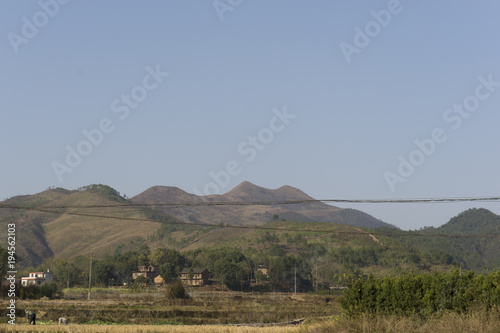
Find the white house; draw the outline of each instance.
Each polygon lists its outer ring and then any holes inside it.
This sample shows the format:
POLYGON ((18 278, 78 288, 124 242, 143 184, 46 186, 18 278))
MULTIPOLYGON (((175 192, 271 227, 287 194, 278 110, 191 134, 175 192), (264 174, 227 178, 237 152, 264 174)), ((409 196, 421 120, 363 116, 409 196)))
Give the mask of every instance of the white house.
POLYGON ((24 286, 35 285, 39 286, 50 283, 53 281, 53 273, 48 270, 46 271, 48 272, 30 272, 28 277, 22 277, 21 280, 21 284, 24 286))

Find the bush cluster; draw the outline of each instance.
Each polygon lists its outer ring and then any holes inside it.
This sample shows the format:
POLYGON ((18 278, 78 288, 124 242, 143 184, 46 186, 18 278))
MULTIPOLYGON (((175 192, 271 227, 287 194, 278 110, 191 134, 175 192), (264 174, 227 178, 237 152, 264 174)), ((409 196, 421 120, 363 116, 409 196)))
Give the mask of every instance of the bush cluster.
POLYGON ((418 316, 422 318, 428 318, 439 316, 445 312, 466 313, 473 309, 489 309, 500 306, 500 271, 490 273, 486 275, 480 275, 471 271, 461 273, 458 269, 448 273, 420 273, 414 272, 395 277, 387 277, 377 278, 370 276, 365 279, 351 279, 340 303, 349 316, 377 314, 412 316, 418 316))
POLYGON ((57 287, 55 283, 49 283, 51 284, 46 284, 42 286, 31 285, 27 286, 20 286, 19 290, 18 299, 39 299, 43 297, 47 297, 51 299, 55 297, 57 292, 57 287))
POLYGON ((189 296, 186 292, 180 280, 176 280, 172 285, 168 286, 166 294, 167 298, 172 299, 184 299, 189 298, 189 296))

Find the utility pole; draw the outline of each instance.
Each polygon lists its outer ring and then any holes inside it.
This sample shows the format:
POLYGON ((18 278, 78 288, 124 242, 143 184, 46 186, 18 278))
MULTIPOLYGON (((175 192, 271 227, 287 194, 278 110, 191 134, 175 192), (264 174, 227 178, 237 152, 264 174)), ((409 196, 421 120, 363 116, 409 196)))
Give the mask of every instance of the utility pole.
POLYGON ((297 289, 297 276, 296 265, 295 267, 295 284, 294 291, 294 295, 296 295, 297 289))
POLYGON ((89 283, 88 300, 92 299, 91 298, 91 284, 92 268, 92 262, 93 256, 91 253, 90 264, 89 279, 89 283))
POLYGON ((318 288, 318 267, 317 258, 315 261, 315 265, 316 275, 314 280, 315 282, 315 289, 317 292, 318 288))

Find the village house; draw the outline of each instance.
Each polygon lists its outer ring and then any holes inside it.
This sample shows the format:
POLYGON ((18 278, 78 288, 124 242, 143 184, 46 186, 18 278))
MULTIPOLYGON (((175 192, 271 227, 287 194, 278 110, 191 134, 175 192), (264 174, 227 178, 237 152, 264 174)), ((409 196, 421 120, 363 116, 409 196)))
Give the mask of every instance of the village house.
POLYGON ((254 283, 267 281, 269 278, 269 272, 267 266, 263 265, 258 265, 255 272, 253 281, 254 283))
POLYGON ((118 272, 113 269, 111 272, 111 276, 108 281, 108 283, 110 286, 117 285, 124 285, 124 279, 123 275, 119 272, 118 272))
POLYGON ((268 270, 267 266, 263 265, 258 265, 257 270, 258 271, 260 271, 264 277, 265 276, 267 278, 269 277, 268 270))
POLYGON ((196 286, 203 286, 208 284, 209 282, 209 271, 205 268, 186 268, 181 271, 181 281, 187 285, 196 286))
POLYGON ((159 277, 159 267, 150 265, 151 266, 139 266, 139 268, 138 272, 132 272, 132 277, 135 281, 139 276, 143 276, 150 280, 154 280, 158 275, 159 277))
POLYGON ((53 280, 53 273, 48 270, 46 271, 48 272, 30 272, 28 277, 23 277, 21 278, 21 282, 22 286, 27 286, 32 285, 41 286, 52 282, 53 280))
POLYGON ((157 275, 154 279, 154 283, 157 284, 163 284, 165 282, 163 278, 159 275, 157 275))

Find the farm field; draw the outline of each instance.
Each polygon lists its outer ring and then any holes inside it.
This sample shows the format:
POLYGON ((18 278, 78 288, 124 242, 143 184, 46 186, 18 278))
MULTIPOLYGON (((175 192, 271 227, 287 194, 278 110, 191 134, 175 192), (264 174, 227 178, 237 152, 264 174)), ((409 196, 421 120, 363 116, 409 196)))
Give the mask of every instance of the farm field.
MULTIPOLYGON (((264 332, 312 332, 317 333, 328 332, 500 332, 500 310, 470 312, 467 316, 448 312, 441 317, 429 320, 394 316, 361 316, 350 318, 344 316, 335 296, 326 296, 303 294, 266 294, 231 292, 191 292, 193 298, 186 300, 166 300, 162 293, 120 294, 96 295, 96 299, 27 300, 17 302, 17 315, 16 326, 0 323, 0 332, 168 332, 264 332), (35 310, 38 316, 37 326, 27 326, 23 313, 27 308, 35 310), (56 324, 59 317, 67 317, 70 321, 70 325, 64 326, 56 324)), ((6 302, 2 300, 1 305, 5 309, 6 302)), ((4 313, 2 309, 2 317, 6 318, 4 313)))
MULTIPOLYGON (((110 327, 120 325, 145 325, 153 330, 165 325, 171 328, 181 325, 235 325, 242 324, 251 325, 258 324, 287 323, 297 319, 316 318, 322 318, 337 315, 341 313, 340 305, 335 300, 335 296, 325 296, 302 294, 269 293, 265 294, 236 292, 192 291, 190 299, 167 299, 164 292, 159 291, 151 293, 123 294, 124 293, 98 294, 91 300, 84 299, 82 295, 77 299, 41 300, 17 300, 16 305, 16 313, 18 329, 26 322, 24 311, 29 308, 37 313, 37 320, 40 327, 53 323, 57 323, 58 318, 64 317, 69 319, 70 324, 77 324, 87 329, 94 324, 101 324, 110 327)), ((2 309, 7 305, 6 301, 1 301, 2 309)), ((7 318, 4 310, 2 317, 7 318)))
POLYGON ((340 333, 375 332, 440 333, 457 332, 472 332, 493 333, 500 332, 500 315, 497 311, 495 314, 476 313, 468 316, 463 315, 449 314, 438 319, 427 321, 420 321, 415 319, 392 317, 378 317, 372 318, 364 317, 349 319, 339 316, 306 321, 299 325, 289 325, 274 327, 242 326, 232 325, 116 325, 94 324, 84 325, 72 324, 64 326, 54 324, 31 326, 24 324, 14 326, 6 324, 0 324, 0 332, 80 332, 84 333, 105 332, 113 333, 136 332, 179 332, 214 333, 218 332, 233 333, 245 332, 250 333, 282 333, 286 332, 309 333, 317 333, 336 332, 340 333))
POLYGON ((48 325, 38 326, 34 329, 30 326, 27 325, 17 326, 13 328, 8 328, 3 323, 0 327, 1 332, 80 332, 85 333, 104 332, 115 333, 113 332, 128 333, 137 332, 141 333, 154 332, 183 332, 220 333, 247 332, 277 333, 294 332, 300 332, 300 327, 267 327, 263 328, 249 327, 221 326, 217 325, 213 326, 170 326, 154 327, 146 325, 122 326, 84 325, 69 325, 64 327, 57 325, 48 325))

